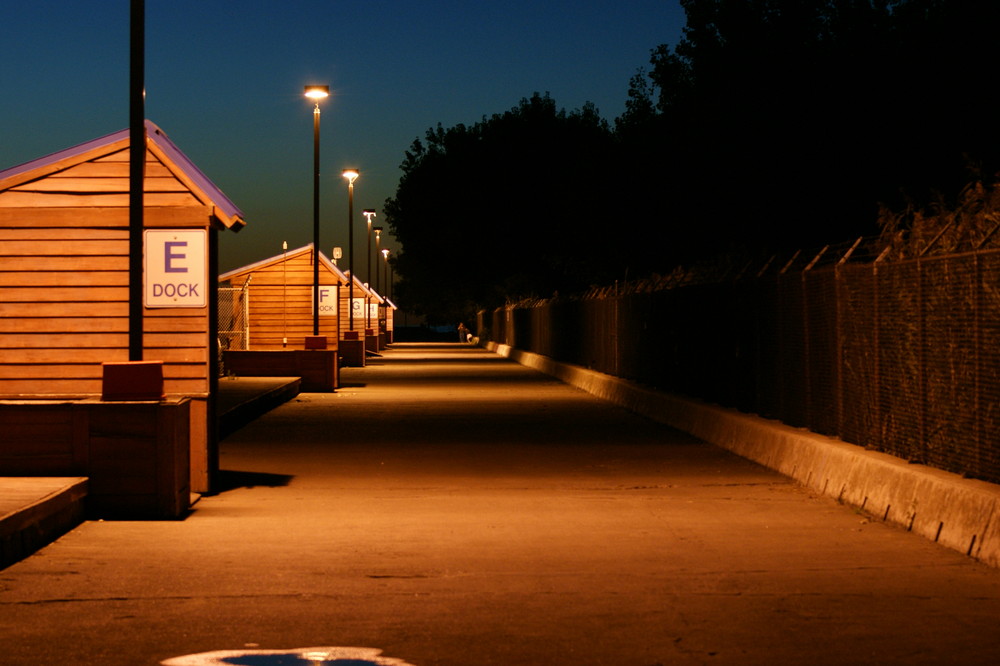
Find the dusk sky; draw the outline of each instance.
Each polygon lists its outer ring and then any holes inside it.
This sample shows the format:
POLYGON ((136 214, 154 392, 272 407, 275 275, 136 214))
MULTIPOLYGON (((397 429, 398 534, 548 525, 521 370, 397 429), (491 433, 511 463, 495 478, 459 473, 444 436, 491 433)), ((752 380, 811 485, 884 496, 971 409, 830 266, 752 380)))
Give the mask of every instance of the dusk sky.
MULTIPOLYGON (((333 95, 321 105, 321 247, 327 255, 335 245, 347 246, 347 188, 341 169, 356 166, 361 174, 355 185, 355 267, 363 278, 364 207, 378 210, 374 224, 385 224, 381 206, 395 191, 405 150, 431 126, 472 125, 486 116, 508 110, 536 92, 550 93, 558 107, 573 111, 590 100, 610 123, 623 112, 630 77, 648 64, 651 48, 679 41, 686 17, 677 0, 571 1, 538 0, 497 3, 468 0, 342 2, 338 0, 146 0, 146 114, 243 210, 248 226, 239 233, 222 235, 220 269, 228 270, 280 253, 283 240, 295 249, 312 241, 312 104, 301 95, 306 84, 329 84, 333 95)), ((6 3, 0 19, 0 170, 128 127, 129 0, 94 0, 90 2, 42 2, 6 3)), ((545 179, 525 164, 525 179, 545 179)), ((451 210, 441 215, 475 214, 451 210)))

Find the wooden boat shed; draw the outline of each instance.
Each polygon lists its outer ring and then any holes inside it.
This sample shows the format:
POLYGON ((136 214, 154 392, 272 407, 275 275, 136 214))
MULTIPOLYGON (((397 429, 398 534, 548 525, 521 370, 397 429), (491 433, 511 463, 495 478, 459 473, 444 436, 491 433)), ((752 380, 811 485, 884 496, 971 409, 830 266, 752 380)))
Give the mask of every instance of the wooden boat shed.
MULTIPOLYGON (((341 316, 343 320, 342 330, 345 332, 354 331, 360 339, 365 338, 367 328, 373 328, 370 306, 376 302, 381 303, 381 298, 368 286, 355 276, 353 280, 353 296, 354 300, 353 307, 353 322, 350 321, 351 294, 345 285, 343 291, 341 305, 341 316)), ((350 278, 350 271, 345 274, 350 278)))
MULTIPOLYGON (((306 341, 313 331, 313 245, 304 246, 219 275, 220 285, 232 288, 232 298, 245 299, 247 317, 245 322, 246 343, 231 341, 222 333, 224 348, 254 351, 306 349, 306 341)), ((327 337, 327 349, 336 349, 340 331, 339 303, 341 286, 347 284, 347 276, 320 251, 319 258, 320 308, 319 335, 327 337)), ((238 327, 220 320, 220 331, 233 330, 238 327)), ((220 305, 220 311, 227 310, 238 311, 237 307, 227 308, 220 305)))
MULTIPOLYGON (((129 297, 129 130, 123 130, 0 172, 0 400, 99 400, 102 392, 102 364, 128 361, 129 297)), ((179 149, 158 126, 146 120, 147 141, 144 186, 144 221, 148 262, 152 232, 173 239, 171 260, 194 262, 193 273, 204 270, 204 290, 190 281, 183 286, 186 295, 204 298, 143 307, 143 359, 162 361, 164 398, 189 400, 190 490, 206 492, 218 464, 214 414, 210 402, 218 375, 215 313, 218 231, 241 229, 245 223, 242 212, 179 149), (180 237, 200 239, 198 248, 187 247, 180 237)), ((25 441, 0 451, 0 466, 26 473, 86 474, 99 457, 94 449, 87 451, 61 449, 55 436, 39 438, 28 425, 20 430, 25 441)), ((55 429, 51 413, 38 428, 55 429)))
POLYGON ((394 330, 394 312, 398 309, 391 299, 385 297, 384 301, 384 306, 381 311, 379 323, 381 332, 385 334, 385 344, 390 344, 393 342, 394 330))
MULTIPOLYGON (((336 376, 338 370, 318 372, 321 363, 314 358, 298 355, 286 359, 276 355, 266 356, 260 352, 284 352, 310 349, 313 327, 312 317, 313 247, 309 244, 220 275, 220 334, 228 369, 239 375, 317 375, 310 378, 304 377, 304 390, 322 391, 335 389, 336 379, 332 386, 320 377, 336 376), (245 309, 245 324, 230 325, 224 312, 236 312, 245 309)), ((335 351, 341 365, 364 366, 366 350, 375 351, 379 338, 377 328, 378 308, 384 299, 354 276, 353 281, 354 315, 351 322, 349 274, 342 271, 319 251, 320 304, 319 337, 325 338, 323 348, 335 351)))

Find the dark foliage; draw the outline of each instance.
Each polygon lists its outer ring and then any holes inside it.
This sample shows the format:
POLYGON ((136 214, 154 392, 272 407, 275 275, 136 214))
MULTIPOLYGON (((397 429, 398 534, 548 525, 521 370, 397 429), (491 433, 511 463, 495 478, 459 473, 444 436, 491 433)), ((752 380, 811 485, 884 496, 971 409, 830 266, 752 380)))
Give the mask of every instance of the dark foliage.
POLYGON ((956 194, 972 175, 992 174, 1000 165, 1000 136, 995 118, 1000 106, 988 84, 995 59, 989 37, 1000 25, 1000 4, 955 0, 682 0, 688 19, 683 40, 673 49, 663 45, 653 51, 648 80, 633 80, 632 99, 615 128, 626 143, 630 163, 648 188, 667 183, 666 195, 655 198, 654 218, 678 221, 669 227, 687 230, 687 248, 676 257, 718 251, 721 237, 735 246, 802 247, 875 233, 879 204, 894 208, 937 200, 942 192, 956 194))
POLYGON ((879 210, 918 207, 958 193, 973 176, 986 182, 1000 167, 1000 106, 992 89, 993 34, 1000 25, 1000 3, 946 0, 681 0, 688 17, 682 41, 652 49, 649 69, 633 76, 625 111, 611 129, 592 106, 567 114, 549 96, 536 94, 505 113, 486 118, 475 125, 432 129, 407 152, 397 195, 385 203, 389 224, 405 250, 396 260, 400 301, 451 320, 466 318, 469 309, 532 295, 545 296, 673 268, 725 253, 810 247, 876 233, 879 210))
POLYGON ((402 165, 403 175, 395 196, 384 204, 390 228, 405 250, 396 258, 396 271, 403 279, 398 290, 399 301, 422 309, 440 321, 458 321, 482 305, 533 294, 548 295, 556 290, 581 289, 604 277, 596 267, 616 249, 608 241, 614 207, 607 193, 614 181, 607 173, 614 156, 614 138, 609 126, 591 105, 570 113, 557 109, 554 99, 536 94, 509 111, 485 119, 473 126, 437 127, 412 144, 402 165))

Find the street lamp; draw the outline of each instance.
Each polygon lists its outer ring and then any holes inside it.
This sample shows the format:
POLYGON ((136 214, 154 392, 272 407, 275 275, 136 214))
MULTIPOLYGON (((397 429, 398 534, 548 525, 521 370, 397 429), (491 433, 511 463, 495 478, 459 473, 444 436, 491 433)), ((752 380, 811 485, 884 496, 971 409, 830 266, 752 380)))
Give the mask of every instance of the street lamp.
MULTIPOLYGON (((380 239, 380 235, 383 230, 382 226, 376 226, 371 229, 375 232, 376 250, 375 256, 381 256, 380 239)), ((381 295, 380 286, 379 287, 381 268, 376 264, 375 279, 375 291, 381 295)))
POLYGON ((387 299, 391 297, 389 293, 391 289, 391 279, 390 274, 391 268, 388 259, 390 252, 388 248, 386 248, 381 251, 385 261, 386 271, 386 287, 385 285, 387 299))
POLYGON ((319 212, 320 142, 320 110, 319 101, 329 96, 329 85, 310 85, 304 87, 304 93, 307 98, 315 102, 313 129, 313 252, 313 336, 319 336, 319 264, 318 260, 319 244, 319 212))
MULTIPOLYGON (((381 292, 379 284, 380 282, 381 267, 378 263, 377 257, 381 256, 380 241, 380 236, 383 229, 381 226, 374 226, 373 230, 375 234, 376 246, 375 288, 376 294, 377 292, 384 302, 384 296, 381 292)), ((381 331, 382 312, 383 304, 376 307, 377 318, 376 325, 381 331)))
POLYGON ((350 278, 349 281, 349 330, 353 331, 353 310, 354 306, 353 293, 353 286, 355 278, 353 259, 353 196, 354 182, 359 175, 358 169, 344 169, 341 175, 348 180, 349 186, 348 227, 348 258, 350 278))
MULTIPOLYGON (((367 264, 366 269, 366 278, 369 288, 372 286, 371 273, 371 243, 372 223, 371 218, 376 216, 376 211, 373 209, 364 209, 362 214, 366 217, 367 223, 367 245, 366 260, 367 264)), ((366 328, 371 328, 370 323, 370 307, 366 307, 366 328)))

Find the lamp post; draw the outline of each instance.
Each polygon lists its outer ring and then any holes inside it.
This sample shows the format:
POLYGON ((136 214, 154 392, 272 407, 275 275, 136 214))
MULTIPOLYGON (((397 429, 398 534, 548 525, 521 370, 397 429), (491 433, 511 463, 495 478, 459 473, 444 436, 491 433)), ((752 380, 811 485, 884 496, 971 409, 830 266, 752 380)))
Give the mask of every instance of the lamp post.
POLYGON ((376 248, 375 257, 376 255, 375 280, 375 291, 382 297, 383 305, 376 307, 377 319, 376 326, 380 327, 380 323, 382 320, 382 309, 384 307, 384 294, 382 294, 379 284, 380 282, 381 267, 378 262, 378 257, 381 256, 380 241, 380 236, 383 229, 381 226, 374 226, 373 230, 375 234, 376 248))
POLYGON ((389 293, 391 285, 390 268, 389 264, 388 259, 390 252, 388 248, 386 248, 381 251, 385 261, 386 271, 386 297, 387 299, 391 297, 389 293))
MULTIPOLYGON (((382 226, 376 226, 372 229, 375 234, 376 249, 375 256, 377 257, 381 255, 380 240, 380 235, 383 230, 382 226)), ((381 269, 376 260, 375 283, 375 291, 381 295, 380 285, 379 287, 381 269)))
MULTIPOLYGON (((376 211, 373 209, 364 209, 362 214, 366 217, 367 223, 367 227, 366 278, 369 289, 372 287, 371 271, 371 246, 372 224, 371 218, 376 216, 376 211)), ((370 306, 366 308, 366 328, 371 328, 370 315, 370 306)))
POLYGON ((144 174, 146 146, 144 95, 145 45, 145 0, 131 0, 130 6, 129 127, 129 228, 128 335, 129 361, 140 361, 144 360, 143 307, 143 252, 144 226, 144 174))
POLYGON ((353 312, 354 308, 353 289, 355 274, 353 260, 353 196, 354 182, 359 175, 358 169, 344 169, 341 175, 348 180, 349 187, 348 191, 349 195, 348 208, 348 258, 350 278, 349 279, 349 326, 348 330, 353 330, 353 312))
POLYGON ((319 336, 319 264, 318 260, 320 227, 319 220, 320 132, 320 112, 319 101, 329 96, 329 85, 311 85, 305 86, 304 95, 315 102, 315 107, 313 113, 313 255, 313 336, 319 336))

